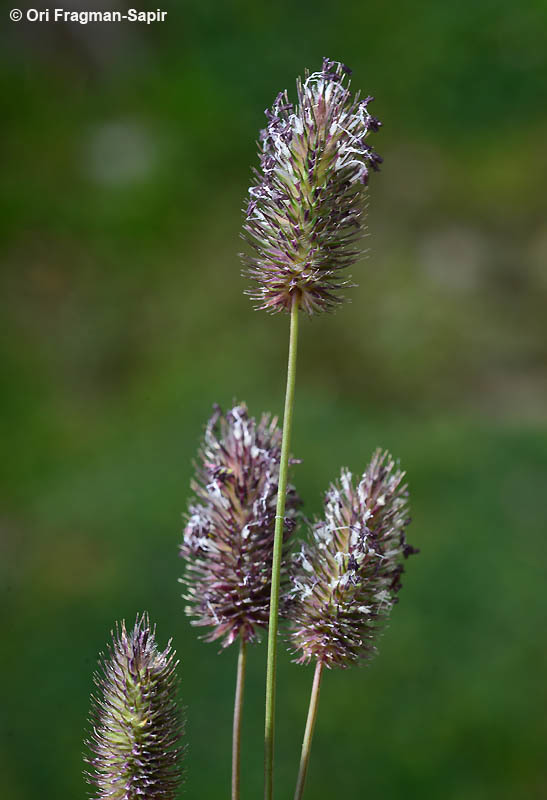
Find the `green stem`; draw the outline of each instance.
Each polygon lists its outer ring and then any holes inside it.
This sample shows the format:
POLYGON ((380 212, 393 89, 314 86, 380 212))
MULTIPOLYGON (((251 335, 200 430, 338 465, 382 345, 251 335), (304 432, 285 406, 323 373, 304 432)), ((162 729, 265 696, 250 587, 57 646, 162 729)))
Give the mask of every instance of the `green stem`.
POLYGON ((322 673, 323 665, 321 661, 317 661, 312 688, 305 732, 303 740, 300 765, 295 793, 294 800, 301 800, 303 794, 308 768, 313 734, 316 720, 322 673))
POLYGON ((264 767, 265 779, 264 796, 265 800, 272 800, 273 794, 274 725, 275 709, 275 691, 280 577, 283 543, 283 535, 290 442, 293 416, 298 332, 298 300, 295 295, 291 309, 287 381, 284 413, 282 445, 280 463, 273 553, 267 663, 265 725, 265 754, 264 767))
POLYGON ((232 792, 231 796, 232 800, 239 800, 240 796, 240 762, 241 740, 241 725, 243 702, 246 665, 246 643, 243 638, 240 638, 240 648, 238 657, 236 687, 234 708, 233 725, 232 752, 232 792))

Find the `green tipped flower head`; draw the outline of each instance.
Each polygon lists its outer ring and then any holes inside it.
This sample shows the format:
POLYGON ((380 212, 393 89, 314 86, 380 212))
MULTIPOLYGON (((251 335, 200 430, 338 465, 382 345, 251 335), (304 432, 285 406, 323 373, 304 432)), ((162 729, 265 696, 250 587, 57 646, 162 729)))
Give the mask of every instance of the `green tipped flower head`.
POLYGON ((175 653, 168 644, 164 651, 159 650, 155 641, 155 629, 151 629, 147 615, 143 615, 136 620, 133 630, 127 632, 124 621, 112 636, 108 657, 101 660, 101 670, 93 677, 99 693, 92 698, 91 724, 93 732, 88 743, 93 755, 86 759, 91 768, 88 779, 96 788, 95 799, 103 800, 174 800, 181 782, 182 724, 176 701, 177 686, 175 653))
POLYGON ((331 485, 325 497, 325 517, 313 525, 310 540, 295 557, 289 606, 292 623, 291 640, 299 655, 299 664, 316 660, 328 667, 345 667, 368 658, 375 652, 374 644, 378 629, 388 616, 401 585, 402 561, 416 550, 406 543, 405 530, 408 523, 407 488, 404 482, 404 476, 388 453, 377 450, 363 475, 355 486, 350 471, 342 470, 340 482, 331 485))

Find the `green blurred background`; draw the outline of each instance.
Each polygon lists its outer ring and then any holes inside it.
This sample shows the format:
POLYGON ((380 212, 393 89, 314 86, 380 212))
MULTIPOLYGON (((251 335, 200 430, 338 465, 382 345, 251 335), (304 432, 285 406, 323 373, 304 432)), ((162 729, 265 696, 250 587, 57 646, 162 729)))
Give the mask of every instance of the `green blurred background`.
MULTIPOLYGON (((304 460, 295 477, 309 514, 320 511, 322 492, 343 464, 361 471, 375 445, 389 446, 409 472, 414 520, 408 537, 422 552, 408 563, 405 585, 375 661, 368 667, 325 677, 308 789, 308 797, 497 799, 546 797, 546 666, 547 296, 546 147, 547 121, 547 7, 543 1, 381 2, 169 2, 167 21, 157 26, 11 23, 2 10, 2 89, 4 110, 2 318, 2 672, 0 794, 11 800, 83 798, 82 740, 96 659, 115 620, 148 608, 163 644, 171 634, 180 655, 189 744, 185 797, 227 798, 235 654, 198 641, 182 611, 177 550, 194 453, 212 403, 245 399, 253 413, 282 410, 288 320, 252 311, 239 271, 241 212, 264 110, 281 88, 293 93, 295 77, 328 55, 354 67, 354 86, 377 97, 374 109, 385 125, 373 142, 385 158, 384 169, 370 181, 369 256, 353 270, 359 287, 339 313, 302 324, 293 452, 304 460)), ((277 798, 291 797, 312 674, 281 655, 278 711, 277 798)), ((261 797, 264 648, 251 651, 244 731, 244 798, 261 797)))

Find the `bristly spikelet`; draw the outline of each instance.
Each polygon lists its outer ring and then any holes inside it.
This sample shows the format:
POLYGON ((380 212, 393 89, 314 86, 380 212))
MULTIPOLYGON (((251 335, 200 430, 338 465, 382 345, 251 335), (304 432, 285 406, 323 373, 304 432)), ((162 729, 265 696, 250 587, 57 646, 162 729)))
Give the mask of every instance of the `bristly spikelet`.
MULTIPOLYGON (((191 485, 197 501, 190 503, 180 554, 188 561, 182 582, 186 585, 187 614, 194 618, 192 624, 213 628, 205 638, 209 642, 223 637, 223 647, 229 646, 239 635, 245 642, 257 638, 258 629, 268 627, 275 518, 281 444, 281 432, 275 419, 264 413, 259 423, 249 415, 245 404, 238 404, 225 414, 217 406, 207 425, 199 456, 196 476, 191 485)), ((285 545, 295 525, 295 513, 300 502, 293 487, 288 486, 284 530, 285 545)))
POLYGON ((95 799, 100 800, 173 800, 177 794, 181 779, 182 735, 183 727, 176 700, 177 686, 175 653, 169 643, 164 651, 159 650, 155 641, 155 628, 151 630, 148 616, 143 614, 128 633, 124 622, 113 632, 108 657, 101 660, 101 670, 93 676, 99 695, 92 697, 92 708, 90 720, 92 732, 88 745, 93 755, 85 759, 92 769, 87 775, 88 781, 96 787, 95 799))
POLYGON ((417 551, 405 542, 405 529, 408 523, 407 487, 403 482, 405 473, 395 468, 395 463, 388 453, 377 450, 359 482, 354 487, 350 471, 342 470, 340 482, 331 485, 325 497, 325 518, 313 525, 310 540, 295 557, 289 601, 292 643, 299 654, 298 663, 306 663, 313 659, 321 662, 327 667, 345 667, 368 658, 375 652, 374 642, 377 631, 388 615, 401 587, 402 559, 417 551))
POLYGON ((365 214, 364 191, 370 169, 378 170, 382 159, 366 141, 368 134, 377 131, 382 124, 367 111, 372 97, 351 96, 348 76, 351 71, 343 64, 324 58, 321 71, 310 74, 306 71, 304 81, 297 80, 298 104, 293 108, 286 91, 279 94, 271 110, 265 111, 269 123, 260 136, 260 170, 255 170, 255 182, 250 188, 243 237, 254 251, 253 257, 241 256, 246 266, 245 275, 258 284, 249 294, 258 302, 258 307, 273 312, 290 311, 294 298, 300 308, 309 314, 329 310, 341 302, 340 291, 351 284, 345 271, 361 256, 365 214))

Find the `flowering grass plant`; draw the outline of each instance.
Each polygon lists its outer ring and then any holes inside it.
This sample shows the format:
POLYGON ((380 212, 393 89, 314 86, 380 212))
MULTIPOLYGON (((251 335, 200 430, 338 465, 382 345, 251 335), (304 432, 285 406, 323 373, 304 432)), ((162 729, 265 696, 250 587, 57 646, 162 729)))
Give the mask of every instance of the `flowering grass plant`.
MULTIPOLYGON (((285 637, 299 664, 314 663, 315 669, 294 800, 303 797, 324 669, 346 668, 369 660, 375 653, 378 634, 397 600, 405 560, 417 550, 407 543, 408 491, 404 473, 390 454, 378 449, 357 477, 344 468, 325 493, 324 516, 310 523, 304 516, 301 501, 288 476, 297 462, 290 454, 295 388, 299 317, 334 310, 353 283, 348 271, 362 254, 367 182, 383 161, 368 140, 382 125, 369 111, 373 98, 351 93, 348 67, 325 57, 321 69, 297 80, 297 102, 293 105, 286 91, 278 94, 260 136, 260 161, 250 188, 243 229, 248 252, 243 255, 244 273, 253 285, 249 292, 259 309, 289 314, 289 350, 283 426, 267 413, 256 419, 241 402, 224 412, 217 406, 206 425, 198 455, 180 550, 186 611, 193 625, 205 628, 204 640, 239 646, 232 740, 232 800, 240 800, 241 773, 240 747, 247 649, 266 630, 268 638, 265 703, 264 800, 273 799, 276 674, 280 619, 286 627, 285 637)), ((160 652, 147 616, 143 614, 129 633, 124 623, 116 630, 108 659, 104 659, 92 705, 88 777, 99 800, 168 800, 176 796, 181 777, 182 723, 177 707, 174 652, 169 647, 160 652)))

